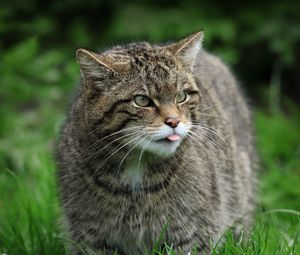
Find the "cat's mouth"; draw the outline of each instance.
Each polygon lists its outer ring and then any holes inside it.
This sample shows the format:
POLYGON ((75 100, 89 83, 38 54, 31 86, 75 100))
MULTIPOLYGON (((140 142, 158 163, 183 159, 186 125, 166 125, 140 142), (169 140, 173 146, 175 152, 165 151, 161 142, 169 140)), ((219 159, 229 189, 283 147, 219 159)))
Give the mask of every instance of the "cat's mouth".
POLYGON ((170 135, 169 135, 164 138, 157 140, 157 142, 173 142, 180 141, 181 137, 179 134, 174 133, 170 135))
POLYGON ((169 156, 173 154, 179 146, 185 135, 183 132, 183 134, 179 134, 173 131, 173 132, 168 133, 160 136, 161 137, 152 137, 152 139, 144 145, 145 144, 140 144, 139 146, 142 150, 146 150, 160 156, 169 156))
POLYGON ((179 135, 175 133, 173 134, 172 134, 166 137, 165 139, 166 139, 173 142, 175 141, 179 141, 181 139, 180 135, 179 135))
POLYGON ((176 150, 183 140, 187 134, 189 130, 189 126, 188 125, 184 125, 180 122, 177 128, 171 128, 165 125, 158 129, 152 136, 150 132, 150 140, 143 143, 144 142, 138 142, 138 146, 143 150, 141 151, 147 151, 152 153, 156 155, 159 155, 165 157, 165 156, 169 156, 175 153, 176 150))

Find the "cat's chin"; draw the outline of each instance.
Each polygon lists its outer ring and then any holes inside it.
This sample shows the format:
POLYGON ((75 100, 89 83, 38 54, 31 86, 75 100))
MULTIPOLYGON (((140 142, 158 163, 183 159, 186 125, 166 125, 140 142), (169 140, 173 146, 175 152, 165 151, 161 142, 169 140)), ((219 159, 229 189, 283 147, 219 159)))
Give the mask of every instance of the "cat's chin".
POLYGON ((181 142, 181 140, 175 141, 170 141, 166 139, 160 139, 162 140, 151 141, 147 146, 146 151, 158 156, 164 157, 168 157, 173 155, 180 144, 181 142))

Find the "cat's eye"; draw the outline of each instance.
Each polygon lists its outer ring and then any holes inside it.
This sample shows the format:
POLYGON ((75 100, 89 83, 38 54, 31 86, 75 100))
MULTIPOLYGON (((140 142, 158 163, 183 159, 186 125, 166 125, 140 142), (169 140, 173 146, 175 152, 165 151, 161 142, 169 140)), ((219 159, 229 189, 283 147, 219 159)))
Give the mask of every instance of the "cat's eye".
POLYGON ((184 91, 182 91, 178 93, 177 94, 175 98, 175 102, 178 103, 182 103, 186 101, 187 99, 187 93, 184 91))
POLYGON ((137 95, 134 97, 134 101, 136 105, 143 107, 148 107, 153 105, 153 101, 148 97, 143 95, 137 95))

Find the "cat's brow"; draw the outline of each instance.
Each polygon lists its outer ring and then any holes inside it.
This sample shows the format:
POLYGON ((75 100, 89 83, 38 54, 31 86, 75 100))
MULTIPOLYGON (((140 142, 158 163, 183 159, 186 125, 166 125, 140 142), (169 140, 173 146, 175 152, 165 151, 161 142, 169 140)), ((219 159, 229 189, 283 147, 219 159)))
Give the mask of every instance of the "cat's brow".
POLYGON ((111 117, 117 108, 118 107, 123 104, 125 104, 130 103, 132 99, 130 98, 126 98, 128 99, 122 99, 117 101, 113 103, 109 109, 103 113, 102 117, 93 124, 95 126, 97 126, 101 124, 105 118, 107 118, 111 117))

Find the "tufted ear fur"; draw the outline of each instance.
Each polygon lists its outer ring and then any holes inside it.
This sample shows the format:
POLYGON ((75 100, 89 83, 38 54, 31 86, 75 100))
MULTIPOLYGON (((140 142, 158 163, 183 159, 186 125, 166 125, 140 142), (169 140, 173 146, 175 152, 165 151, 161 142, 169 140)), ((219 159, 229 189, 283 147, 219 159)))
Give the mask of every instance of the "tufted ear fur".
POLYGON ((167 46, 167 50, 168 50, 178 58, 179 58, 185 67, 193 71, 193 67, 196 56, 201 47, 202 42, 204 33, 201 31, 192 34, 177 42, 167 46))
POLYGON ((100 55, 84 49, 78 49, 76 52, 76 57, 81 69, 81 73, 84 79, 88 79, 97 76, 105 74, 109 71, 115 72, 114 71, 109 65, 109 61, 110 62, 108 58, 105 59, 104 57, 100 55))
POLYGON ((81 75, 84 81, 85 86, 90 87, 95 85, 99 88, 101 84, 105 84, 103 81, 111 78, 115 75, 120 74, 128 70, 129 65, 129 61, 121 61, 112 55, 107 54, 105 55, 98 54, 84 49, 77 49, 76 54, 77 60, 80 66, 81 75))

